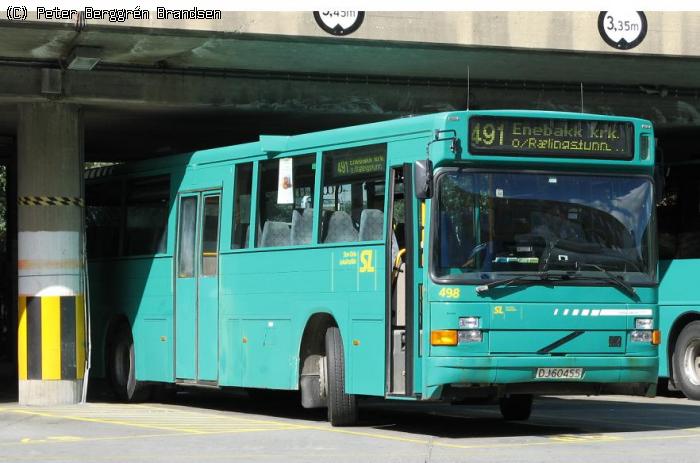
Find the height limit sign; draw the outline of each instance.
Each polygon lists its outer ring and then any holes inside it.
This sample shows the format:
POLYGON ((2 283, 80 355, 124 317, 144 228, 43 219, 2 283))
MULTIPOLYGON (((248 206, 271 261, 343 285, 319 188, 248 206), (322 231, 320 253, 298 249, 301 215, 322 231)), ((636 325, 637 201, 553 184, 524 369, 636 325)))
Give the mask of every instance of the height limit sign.
POLYGON ((645 38, 647 31, 647 20, 645 14, 640 11, 603 11, 599 13, 598 22, 598 29, 601 36, 606 43, 612 47, 621 50, 628 50, 633 48, 640 44, 645 38))

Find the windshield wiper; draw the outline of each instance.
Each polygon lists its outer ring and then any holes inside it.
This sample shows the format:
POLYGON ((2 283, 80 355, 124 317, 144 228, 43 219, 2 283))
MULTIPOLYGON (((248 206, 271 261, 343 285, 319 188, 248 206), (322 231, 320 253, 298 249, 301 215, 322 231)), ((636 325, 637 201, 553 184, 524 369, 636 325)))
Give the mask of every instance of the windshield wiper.
POLYGON ((557 280, 567 280, 571 279, 586 280, 595 280, 608 282, 629 296, 633 299, 638 300, 638 296, 635 288, 617 276, 605 269, 595 264, 573 262, 571 264, 575 272, 559 273, 554 274, 547 270, 543 271, 538 274, 526 274, 494 281, 487 284, 481 285, 475 288, 476 293, 480 295, 487 292, 496 287, 507 286, 517 282, 524 283, 531 285, 540 284, 557 280), (585 267, 591 268, 602 273, 605 276, 586 276, 578 274, 585 267))
POLYGON ((578 270, 585 268, 591 268, 600 272, 605 276, 579 276, 575 275, 576 278, 583 279, 603 280, 611 283, 620 290, 628 295, 633 299, 638 299, 637 293, 634 287, 626 282, 620 277, 615 275, 609 271, 598 265, 587 263, 576 263, 578 270))
MULTIPOLYGON (((638 300, 638 296, 634 287, 627 283, 621 278, 615 275, 606 269, 597 264, 585 263, 580 263, 577 261, 567 261, 557 262, 556 264, 570 266, 575 273, 569 273, 569 277, 573 277, 580 279, 600 280, 609 282, 633 299, 638 300), (604 276, 588 276, 576 275, 585 267, 591 268, 604 274, 604 276)), ((556 240, 549 248, 541 268, 541 272, 549 273, 550 259, 553 249, 560 240, 556 240)), ((637 265, 630 261, 632 264, 637 265)))
POLYGON ((541 284, 545 282, 554 281, 556 276, 556 280, 567 279, 571 276, 568 274, 552 274, 547 271, 543 271, 538 274, 529 274, 516 276, 493 281, 489 283, 475 287, 476 293, 480 295, 487 292, 496 287, 504 286, 508 286, 513 283, 520 282, 524 282, 528 284, 541 284))

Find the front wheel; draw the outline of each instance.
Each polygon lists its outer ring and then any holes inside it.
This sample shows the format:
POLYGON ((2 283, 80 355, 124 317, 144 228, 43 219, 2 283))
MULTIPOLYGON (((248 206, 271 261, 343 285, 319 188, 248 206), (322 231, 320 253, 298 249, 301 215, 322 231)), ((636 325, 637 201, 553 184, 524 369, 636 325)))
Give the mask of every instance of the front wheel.
POLYGON ((326 379, 328 398, 328 419, 332 426, 348 426, 356 424, 358 417, 357 401, 354 395, 345 394, 345 371, 343 346, 338 327, 331 327, 326 330, 325 341, 326 356, 325 358, 327 381, 326 379))
POLYGON ((110 371, 110 377, 112 388, 119 400, 126 402, 139 402, 147 400, 151 392, 151 386, 135 379, 135 356, 133 340, 129 326, 123 326, 115 334, 111 344, 110 359, 109 365, 110 371))
POLYGON ((696 400, 700 400, 700 321, 694 321, 685 326, 681 332, 676 342, 673 358, 673 371, 674 383, 689 399, 696 400))
POLYGON ((533 402, 533 395, 512 395, 507 397, 501 398, 499 402, 501 414, 505 420, 514 421, 527 420, 531 414, 533 402))

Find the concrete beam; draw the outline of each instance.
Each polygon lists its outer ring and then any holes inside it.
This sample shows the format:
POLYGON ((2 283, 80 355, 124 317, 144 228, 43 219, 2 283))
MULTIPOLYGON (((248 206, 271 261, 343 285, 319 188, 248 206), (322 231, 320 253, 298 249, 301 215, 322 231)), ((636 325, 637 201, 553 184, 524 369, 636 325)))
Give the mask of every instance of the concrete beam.
POLYGON ((18 102, 59 101, 80 105, 129 107, 145 109, 197 109, 214 108, 241 111, 294 111, 328 113, 400 114, 433 112, 461 107, 465 99, 467 88, 447 85, 415 84, 402 80, 395 84, 390 80, 379 81, 367 79, 363 82, 331 76, 298 76, 271 74, 259 74, 251 77, 226 73, 199 73, 149 72, 136 69, 130 70, 62 71, 60 93, 42 93, 42 70, 36 67, 0 65, 0 102, 18 102))
MULTIPOLYGON (((33 65, 0 65, 0 104, 9 109, 0 111, 0 134, 14 134, 15 121, 8 103, 57 102, 85 106, 86 148, 90 160, 124 160, 255 140, 261 134, 293 134, 411 115, 466 108, 468 82, 464 80, 370 77, 287 73, 150 70, 129 67, 97 69, 85 72, 53 70, 49 73, 33 65), (48 88, 56 93, 41 93, 48 88), (61 82, 56 92, 55 82, 61 82)), ((635 116, 651 119, 657 126, 684 127, 700 125, 700 101, 698 88, 673 89, 635 85, 584 84, 583 109, 587 112, 635 116)), ((472 80, 470 84, 470 109, 515 108, 572 111, 581 111, 581 88, 573 82, 494 81, 472 80)))
MULTIPOLYGON (((61 71, 60 93, 42 93, 42 69, 37 67, 0 65, 0 103, 51 101, 107 108, 122 108, 142 111, 161 110, 195 111, 204 110, 244 113, 248 112, 370 115, 391 117, 466 108, 467 81, 459 80, 441 80, 293 74, 148 71, 131 68, 86 71, 61 71)), ((591 112, 624 114, 648 117, 658 123, 684 125, 700 120, 700 93, 698 88, 674 89, 639 86, 608 86, 604 84, 585 84, 584 89, 584 110, 591 112)), ((471 108, 512 107, 532 109, 580 110, 580 88, 570 82, 511 82, 471 81, 471 108)))

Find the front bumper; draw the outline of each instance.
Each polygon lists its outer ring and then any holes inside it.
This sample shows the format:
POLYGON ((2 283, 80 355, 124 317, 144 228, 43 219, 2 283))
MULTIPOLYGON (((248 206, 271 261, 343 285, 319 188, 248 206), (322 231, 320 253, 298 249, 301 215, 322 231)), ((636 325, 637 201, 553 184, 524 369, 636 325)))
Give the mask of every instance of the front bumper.
POLYGON ((549 394, 595 394, 608 393, 642 395, 654 395, 658 371, 658 357, 619 356, 475 356, 473 357, 430 357, 425 361, 423 399, 440 399, 444 391, 467 391, 486 390, 497 391, 498 395, 514 393, 549 394), (535 379, 536 368, 584 368, 584 376, 579 380, 535 379))

